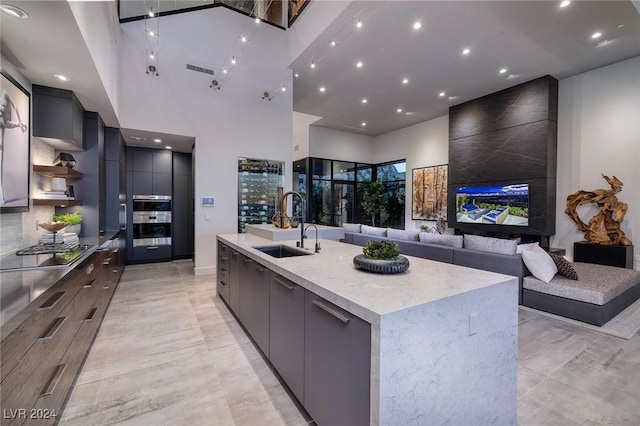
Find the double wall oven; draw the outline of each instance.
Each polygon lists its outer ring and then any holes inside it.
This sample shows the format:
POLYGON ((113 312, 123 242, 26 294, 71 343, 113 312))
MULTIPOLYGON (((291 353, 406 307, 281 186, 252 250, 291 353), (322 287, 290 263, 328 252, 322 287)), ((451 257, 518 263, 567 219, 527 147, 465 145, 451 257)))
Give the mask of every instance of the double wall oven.
POLYGON ((144 246, 149 247, 171 246, 172 225, 171 210, 172 212, 171 196, 155 195, 133 195, 133 247, 140 247, 144 246))

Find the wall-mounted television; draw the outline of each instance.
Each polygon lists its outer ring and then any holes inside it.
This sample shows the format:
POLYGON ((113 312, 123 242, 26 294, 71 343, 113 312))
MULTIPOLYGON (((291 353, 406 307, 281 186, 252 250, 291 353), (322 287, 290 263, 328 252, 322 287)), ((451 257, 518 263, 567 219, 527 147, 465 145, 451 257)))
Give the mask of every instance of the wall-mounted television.
POLYGON ((521 226, 525 227, 529 226, 529 184, 508 184, 505 185, 465 186, 456 188, 456 222, 461 223, 498 225, 521 226))

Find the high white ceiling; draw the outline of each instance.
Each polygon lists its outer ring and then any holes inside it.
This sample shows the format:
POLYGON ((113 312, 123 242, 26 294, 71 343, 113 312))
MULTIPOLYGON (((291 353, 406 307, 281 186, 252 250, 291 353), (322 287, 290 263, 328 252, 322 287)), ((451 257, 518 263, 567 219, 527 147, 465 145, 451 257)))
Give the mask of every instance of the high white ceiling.
POLYGON ((561 79, 609 64, 640 55, 640 13, 630 1, 573 1, 568 7, 560 8, 560 1, 375 1, 352 3, 291 66, 300 76, 294 79, 294 110, 324 118, 313 124, 348 131, 354 131, 374 136, 446 114, 449 107, 548 74, 561 79), (412 29, 415 22, 421 22, 421 29, 412 29), (603 35, 596 39, 590 37, 597 31, 603 35), (472 51, 466 56, 461 53, 466 47, 472 51), (359 18, 363 26, 358 30, 355 25, 359 18), (338 43, 334 48, 329 45, 332 39, 338 43), (355 66, 359 60, 364 64, 361 68, 355 66), (316 67, 311 70, 310 63, 315 61, 316 67), (498 72, 503 68, 508 69, 503 75, 498 72), (401 83, 404 78, 410 81, 406 84, 401 83))

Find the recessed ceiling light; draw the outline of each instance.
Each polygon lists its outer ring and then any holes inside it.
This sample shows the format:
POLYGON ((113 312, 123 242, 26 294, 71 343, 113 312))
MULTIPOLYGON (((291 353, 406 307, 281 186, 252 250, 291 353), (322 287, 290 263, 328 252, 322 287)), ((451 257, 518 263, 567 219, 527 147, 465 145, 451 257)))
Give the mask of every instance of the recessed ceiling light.
POLYGON ((294 76, 296 78, 300 77, 299 76, 299 73, 295 73, 294 76))
POLYGON ((70 78, 69 77, 62 74, 55 74, 54 77, 62 81, 66 82, 70 80, 70 78))
POLYGON ((507 69, 505 68, 503 68, 498 71, 500 72, 498 73, 503 74, 507 72, 507 69))
POLYGON ((458 99, 458 96, 450 96, 449 95, 448 100, 453 100, 458 99))
POLYGON ((565 0, 561 2, 560 5, 561 8, 564 8, 570 5, 571 3, 571 1, 567 0, 565 0))
POLYGON ((468 55, 470 53, 470 49, 469 48, 465 48, 462 52, 463 55, 468 55))
POLYGON ((401 113, 403 111, 402 108, 398 108, 396 111, 398 112, 396 113, 401 113))
POLYGON ((418 21, 413 24, 413 29, 416 30, 420 29, 421 27, 421 23, 418 21))
POLYGON ((367 102, 367 99, 365 98, 364 98, 360 101, 364 104, 368 103, 367 102))
POLYGON ((444 92, 440 92, 439 95, 439 97, 443 97, 447 94, 444 92))
POLYGON ((145 140, 147 139, 143 137, 134 136, 130 136, 130 139, 133 139, 138 141, 145 140))
POLYGON ((367 123, 366 122, 362 122, 361 124, 363 127, 367 125, 367 123))
POLYGON ((286 86, 284 85, 282 85, 281 90, 283 92, 287 91, 286 90, 286 86))
POLYGON ((331 46, 334 47, 335 47, 337 43, 336 42, 335 40, 331 40, 330 43, 331 46))
POLYGON ((170 146, 165 146, 166 149, 170 150, 173 148, 170 146))
POLYGON ((326 90, 326 89, 324 86, 319 88, 320 92, 325 92, 326 90))
POLYGON ((594 39, 600 38, 602 35, 602 33, 600 32, 594 32, 596 33, 592 34, 591 38, 594 39))
POLYGON ((0 6, 0 10, 6 14, 21 19, 26 19, 28 18, 28 14, 23 10, 15 6, 8 4, 1 4, 0 6))
POLYGON ((255 18, 255 23, 258 24, 260 23, 260 18, 258 17, 255 18))
POLYGON ((155 141, 153 142, 157 143, 161 143, 162 141, 162 140, 157 138, 153 140, 155 141))
POLYGON ((235 65, 237 61, 236 60, 235 56, 232 56, 231 63, 232 64, 234 64, 235 65))
POLYGON ((596 46, 597 48, 602 47, 610 44, 615 40, 603 40, 599 42, 598 42, 596 46))
POLYGON ((241 38, 240 38, 243 43, 246 43, 248 40, 246 36, 244 35, 242 35, 241 38))
POLYGON ((311 62, 310 67, 311 69, 312 67, 312 69, 316 67, 315 62, 311 62))
POLYGON ((150 17, 154 17, 155 15, 155 14, 151 9, 148 13, 149 18, 150 17))
POLYGON ((364 25, 363 24, 361 19, 358 19, 356 23, 356 27, 359 28, 360 28, 364 25))
POLYGON ((409 81, 408 78, 404 78, 402 81, 403 84, 408 84, 409 81))
POLYGON ((363 67, 363 63, 362 61, 358 61, 356 64, 357 69, 358 68, 362 68, 363 67))
POLYGON ((406 113, 405 111, 405 115, 410 116, 414 114, 414 112, 407 111, 406 113))

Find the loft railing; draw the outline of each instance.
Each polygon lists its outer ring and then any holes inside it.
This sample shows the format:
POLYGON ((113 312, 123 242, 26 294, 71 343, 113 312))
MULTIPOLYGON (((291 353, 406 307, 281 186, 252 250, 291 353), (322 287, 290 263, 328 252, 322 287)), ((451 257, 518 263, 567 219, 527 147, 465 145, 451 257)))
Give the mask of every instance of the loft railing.
POLYGON ((118 0, 120 23, 144 19, 149 12, 150 8, 161 16, 172 14, 188 12, 215 7, 222 6, 254 18, 258 17, 263 21, 284 29, 292 22, 309 0, 188 0, 118 0), (288 17, 289 10, 293 16, 288 17))

